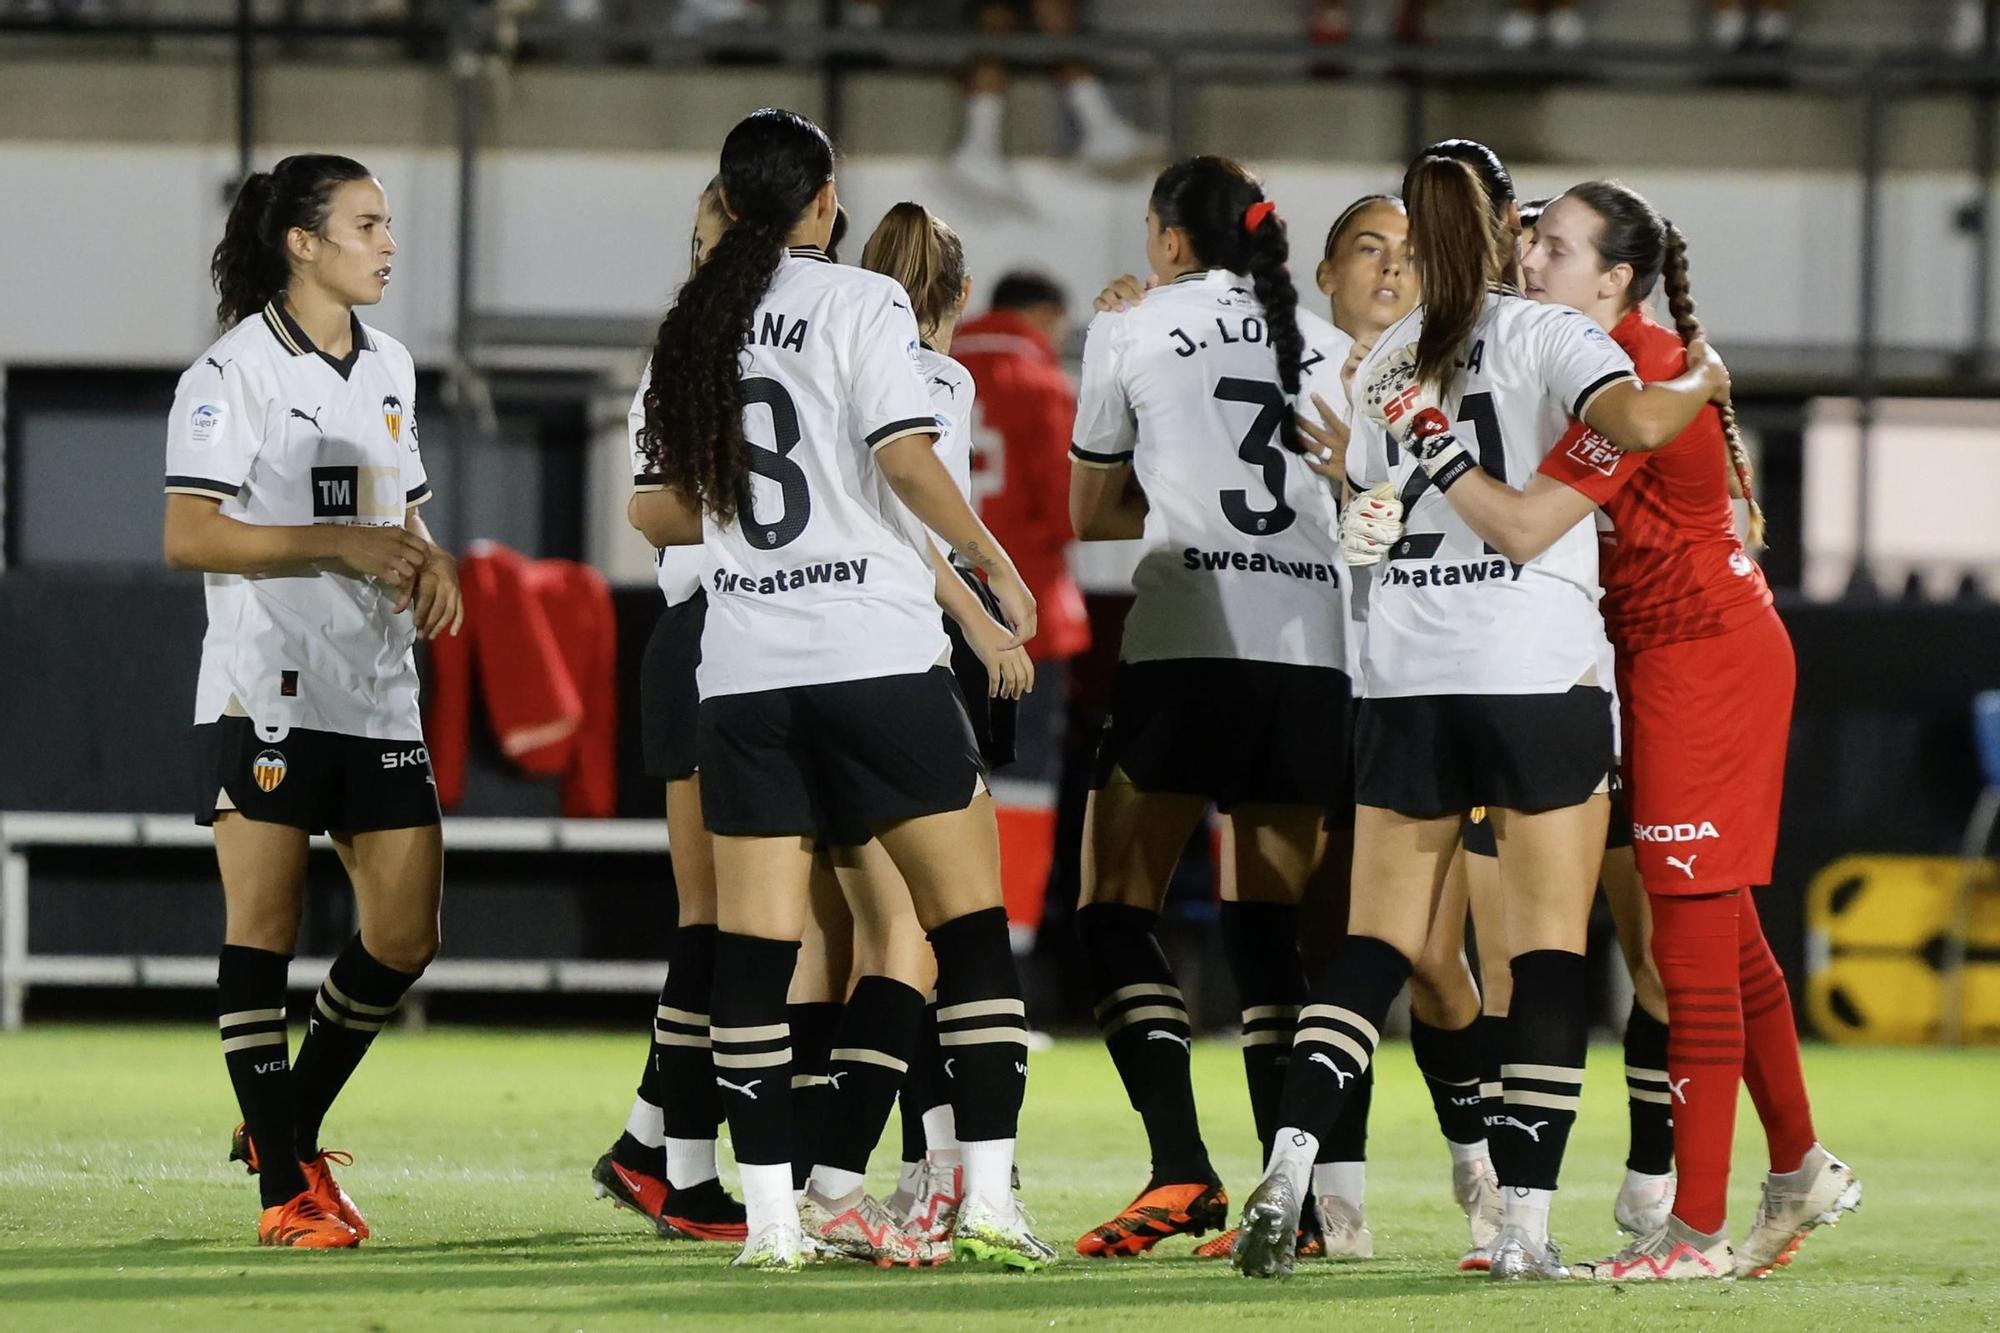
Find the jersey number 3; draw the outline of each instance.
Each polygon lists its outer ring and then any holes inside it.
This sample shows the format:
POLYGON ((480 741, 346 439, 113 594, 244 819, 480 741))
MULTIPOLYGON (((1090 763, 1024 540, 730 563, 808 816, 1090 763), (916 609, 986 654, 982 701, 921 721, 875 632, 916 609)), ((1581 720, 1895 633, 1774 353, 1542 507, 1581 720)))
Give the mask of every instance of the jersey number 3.
POLYGON ((1246 489, 1230 489, 1219 492, 1221 511, 1231 525, 1246 535, 1258 537, 1280 534, 1294 524, 1296 513, 1283 499, 1287 468, 1284 452, 1273 443, 1286 411, 1290 410, 1279 384, 1236 377, 1221 377, 1213 390, 1213 397, 1219 401, 1250 403, 1260 408, 1236 450, 1240 459, 1261 470, 1263 482, 1274 500, 1271 509, 1252 509, 1246 489))
POLYGON ((747 475, 738 482, 738 517, 741 528, 753 545, 764 550, 782 548, 798 538, 810 519, 811 504, 806 475, 801 466, 788 457, 803 438, 795 402, 781 383, 766 377, 750 377, 740 382, 744 407, 761 404, 769 410, 774 447, 766 447, 746 439, 749 471, 776 483, 781 489, 782 507, 775 520, 766 522, 755 513, 750 479, 747 475))

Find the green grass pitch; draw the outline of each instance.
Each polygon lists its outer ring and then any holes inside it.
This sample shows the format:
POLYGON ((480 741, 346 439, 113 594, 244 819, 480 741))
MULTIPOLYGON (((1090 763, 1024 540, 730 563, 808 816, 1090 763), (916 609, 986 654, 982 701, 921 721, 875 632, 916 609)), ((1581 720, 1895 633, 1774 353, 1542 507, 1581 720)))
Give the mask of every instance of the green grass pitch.
MULTIPOLYGON (((1022 1179, 1043 1234, 1069 1257, 1051 1272, 1023 1278, 952 1266, 926 1273, 823 1267, 785 1278, 729 1271, 730 1248, 665 1243, 590 1193, 587 1168, 621 1128, 644 1037, 508 1031, 391 1032, 380 1042, 329 1121, 330 1141, 357 1154, 342 1179, 368 1214, 376 1236, 356 1253, 265 1251, 253 1245, 254 1185, 223 1160, 235 1112, 210 1030, 45 1026, 0 1038, 0 1327, 11 1329, 549 1330, 767 1325, 776 1317, 831 1329, 1251 1327, 1338 1321, 1344 1327, 1718 1328, 1993 1327, 2000 1323, 2000 1272, 1986 1231, 1996 1224, 1994 1106, 2000 1103, 2000 1052, 1808 1049, 1821 1135, 1865 1180, 1863 1211, 1810 1240, 1793 1267, 1754 1285, 1498 1287, 1452 1270, 1465 1233, 1447 1194, 1448 1161, 1406 1047, 1385 1048, 1375 1104, 1368 1209, 1380 1259, 1365 1265, 1305 1264, 1289 1283, 1249 1283, 1176 1240, 1147 1260, 1087 1263, 1069 1251, 1075 1237, 1128 1200, 1145 1175, 1144 1139, 1097 1044, 1068 1041, 1034 1058, 1023 1130, 1022 1179)), ((1621 1169, 1625 1119, 1619 1052, 1600 1046, 1558 1205, 1555 1231, 1572 1256, 1603 1252, 1615 1242, 1608 1211, 1621 1169)), ((1195 1048, 1199 1093, 1217 1162, 1238 1198, 1254 1182, 1254 1152, 1234 1045, 1210 1041, 1195 1048)), ((1745 1099, 1731 1230, 1747 1226, 1765 1160, 1745 1099)), ((876 1173, 894 1170, 894 1131, 876 1173)))

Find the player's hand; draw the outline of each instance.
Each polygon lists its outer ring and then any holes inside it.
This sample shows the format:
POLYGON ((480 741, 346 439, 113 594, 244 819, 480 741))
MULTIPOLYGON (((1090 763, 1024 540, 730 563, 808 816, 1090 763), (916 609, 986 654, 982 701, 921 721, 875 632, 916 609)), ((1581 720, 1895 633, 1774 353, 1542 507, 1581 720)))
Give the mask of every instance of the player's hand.
POLYGON ((1010 568, 989 575, 988 586, 1000 604, 1006 624, 1014 633, 1004 646, 1009 649, 1021 647, 1033 638, 1037 629, 1037 611, 1035 598, 1014 570, 1010 568))
POLYGON ((1031 690, 1034 682, 1034 665, 1025 648, 1012 645, 1012 635, 1007 628, 982 616, 979 621, 968 627, 961 627, 966 639, 985 669, 989 686, 989 697, 1018 699, 1031 690))
POLYGON ((1378 563, 1402 537, 1404 508, 1392 483, 1385 483, 1355 496, 1341 516, 1339 541, 1342 563, 1357 567, 1378 563))
POLYGON ((1360 406, 1369 419, 1383 426, 1395 442, 1402 445, 1421 422, 1434 426, 1441 422, 1448 431, 1448 422, 1437 394, 1417 377, 1417 345, 1412 342, 1389 353, 1370 374, 1361 391, 1360 406))
POLYGON ((434 544, 430 546, 430 558, 394 610, 399 613, 406 607, 414 606, 414 621, 418 634, 430 640, 446 633, 456 636, 463 622, 463 602, 455 561, 449 553, 434 544))
POLYGON ((1687 348, 1687 367, 1699 372, 1710 389, 1710 401, 1718 405, 1725 405, 1730 402, 1733 387, 1729 370, 1708 340, 1704 337, 1695 339, 1687 348))
POLYGON ((1124 311, 1141 302, 1146 292, 1157 286, 1159 281, 1156 275, 1149 275, 1143 281, 1135 276, 1127 274, 1113 279, 1099 294, 1094 302, 1094 309, 1099 312, 1124 311))
POLYGON ((405 590, 411 587, 419 570, 428 562, 431 548, 428 543, 401 526, 361 526, 327 525, 333 559, 356 576, 373 579, 390 588, 405 590))
POLYGON ((1314 421, 1302 414, 1296 416, 1302 453, 1308 467, 1319 476, 1337 484, 1342 480, 1350 431, 1345 424, 1317 392, 1310 395, 1319 419, 1314 421))

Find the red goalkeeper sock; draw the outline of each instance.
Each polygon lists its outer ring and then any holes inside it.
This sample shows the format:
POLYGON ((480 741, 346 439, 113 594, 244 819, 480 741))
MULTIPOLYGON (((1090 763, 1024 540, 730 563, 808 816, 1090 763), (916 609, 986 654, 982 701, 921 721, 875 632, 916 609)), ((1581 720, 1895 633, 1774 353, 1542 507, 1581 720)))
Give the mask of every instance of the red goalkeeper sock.
POLYGON ((1696 1231, 1709 1235, 1723 1228, 1738 1088, 1744 1064, 1744 1021, 1738 982, 1738 915, 1741 892, 1695 897, 1653 895, 1653 952, 1670 1007, 1667 1067, 1673 1098, 1674 1152, 1678 1178, 1674 1215, 1696 1231))
POLYGON ((1782 1174, 1796 1169, 1816 1139, 1808 1094, 1804 1083, 1797 1029, 1787 984, 1762 931, 1751 890, 1742 893, 1739 918, 1740 978, 1746 1045, 1745 1080, 1766 1134, 1772 1172, 1782 1174))

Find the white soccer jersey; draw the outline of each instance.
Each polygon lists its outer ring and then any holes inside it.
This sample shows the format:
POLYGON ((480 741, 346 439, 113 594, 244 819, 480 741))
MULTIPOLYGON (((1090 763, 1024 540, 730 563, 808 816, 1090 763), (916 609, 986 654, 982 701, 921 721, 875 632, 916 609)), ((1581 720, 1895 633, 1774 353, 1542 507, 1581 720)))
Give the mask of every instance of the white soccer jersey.
MULTIPOLYGON (((668 606, 679 605, 699 590, 703 574, 704 547, 696 545, 655 549, 656 580, 668 606)), ((651 471, 640 446, 640 434, 646 425, 645 398, 651 373, 650 361, 627 412, 628 441, 635 491, 656 491, 664 488, 662 479, 651 471)))
MULTIPOLYGON (((1492 552, 1433 487, 1419 463, 1392 446, 1384 430, 1356 409, 1346 467, 1362 489, 1392 480, 1405 503, 1405 535, 1373 573, 1363 654, 1363 692, 1369 696, 1558 693, 1589 679, 1609 688, 1598 665, 1604 646, 1594 525, 1587 517, 1523 567, 1492 552)), ((1489 473, 1523 489, 1550 448, 1604 388, 1635 377, 1630 359, 1594 322, 1569 307, 1538 304, 1507 292, 1488 295, 1445 403, 1461 441, 1489 473)), ((1352 382, 1356 399, 1383 357, 1418 338, 1425 310, 1421 305, 1380 336, 1352 382)))
MULTIPOLYGON (((1212 269, 1160 287, 1131 309, 1097 314, 1088 333, 1071 458, 1088 466, 1132 465, 1149 504, 1141 555, 1133 576, 1136 599, 1125 625, 1120 659, 1129 662, 1197 658, 1265 661, 1346 669, 1341 569, 1337 553, 1337 501, 1330 487, 1277 441, 1279 423, 1294 406, 1280 386, 1263 314, 1246 277, 1212 269)), ((1300 400, 1316 389, 1330 403, 1342 397, 1339 375, 1352 340, 1324 320, 1301 310, 1297 316, 1306 341, 1300 400)))
MULTIPOLYGON (((407 509, 430 498, 414 417, 415 381, 411 357, 399 342, 353 319, 353 352, 341 361, 319 351, 278 301, 225 332, 180 378, 168 427, 165 490, 219 499, 221 514, 252 525, 402 525, 407 509)), ((210 573, 205 576, 207 614, 194 721, 214 722, 236 701, 265 739, 277 739, 294 727, 389 740, 421 740, 412 614, 391 612, 401 593, 340 569, 320 567, 294 573, 250 576, 210 573)))
MULTIPOLYGON (((923 378, 937 424, 938 436, 933 449, 962 495, 972 504, 972 459, 976 388, 969 370, 951 358, 926 346, 920 346, 916 358, 917 371, 923 378)), ((951 544, 933 532, 929 534, 943 552, 950 552, 951 544)))
POLYGON ((705 519, 707 616, 698 681, 702 697, 923 672, 948 651, 923 526, 893 494, 874 459, 874 450, 909 434, 937 432, 934 412, 917 367, 918 337, 906 294, 891 278, 831 262, 817 249, 798 247, 785 256, 753 318, 751 340, 743 355, 744 419, 753 472, 736 519, 724 525, 705 519))

